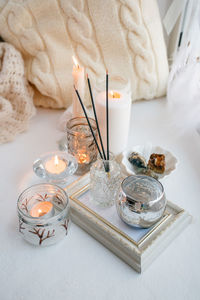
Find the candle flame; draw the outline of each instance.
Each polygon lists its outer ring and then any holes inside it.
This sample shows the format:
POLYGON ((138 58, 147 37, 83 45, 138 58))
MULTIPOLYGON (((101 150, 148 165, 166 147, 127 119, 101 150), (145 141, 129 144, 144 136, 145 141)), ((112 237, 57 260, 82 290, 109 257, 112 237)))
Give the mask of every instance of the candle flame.
POLYGON ((81 164, 87 163, 89 160, 89 156, 87 154, 83 153, 78 153, 78 162, 81 164))
POLYGON ((72 56, 73 61, 77 69, 78 67, 79 69, 79 64, 76 58, 74 57, 76 56, 72 56))
POLYGON ((45 212, 44 212, 40 209, 38 209, 38 217, 41 217, 45 215, 47 213, 45 212))
POLYGON ((54 159, 55 166, 57 166, 59 163, 57 154, 54 159))
POLYGON ((121 94, 115 91, 113 93, 112 89, 109 93, 109 97, 113 99, 117 99, 121 98, 121 94))

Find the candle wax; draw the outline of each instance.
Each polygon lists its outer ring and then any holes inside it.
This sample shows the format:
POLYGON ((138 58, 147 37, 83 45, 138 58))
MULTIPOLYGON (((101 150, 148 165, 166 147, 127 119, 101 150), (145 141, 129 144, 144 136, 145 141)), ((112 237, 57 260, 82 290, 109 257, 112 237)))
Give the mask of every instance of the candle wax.
POLYGON ((48 216, 52 214, 53 212, 53 205, 52 203, 48 201, 43 201, 45 202, 40 202, 35 205, 34 205, 30 211, 30 215, 33 217, 42 217, 48 214, 48 216))
POLYGON ((46 170, 50 173, 55 174, 59 174, 61 173, 66 169, 67 165, 65 161, 61 159, 60 159, 56 156, 54 157, 51 158, 53 159, 48 160, 45 165, 46 170))
MULTIPOLYGON (((115 155, 120 154, 126 147, 128 139, 129 124, 130 120, 131 106, 131 96, 124 91, 119 91, 115 90, 113 91, 109 90, 108 95, 109 124, 109 148, 111 152, 115 155)), ((102 136, 104 146, 106 151, 107 140, 106 123, 106 92, 102 92, 96 96, 95 102, 98 119, 100 129, 102 136)))
MULTIPOLYGON (((73 59, 74 62, 72 74, 73 78, 73 83, 75 87, 78 91, 82 99, 84 98, 85 83, 84 76, 84 68, 79 65, 74 56, 73 59)), ((73 88, 73 99, 72 103, 73 109, 73 117, 77 117, 84 116, 84 115, 83 111, 76 94, 73 88)))

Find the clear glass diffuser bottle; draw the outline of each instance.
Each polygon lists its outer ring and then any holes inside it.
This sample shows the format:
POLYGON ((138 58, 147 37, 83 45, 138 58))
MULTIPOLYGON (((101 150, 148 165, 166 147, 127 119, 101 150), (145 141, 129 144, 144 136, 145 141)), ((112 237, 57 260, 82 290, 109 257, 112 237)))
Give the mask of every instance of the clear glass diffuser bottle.
POLYGON ((92 201, 93 201, 98 205, 104 207, 109 207, 113 205, 118 195, 120 187, 121 179, 121 172, 119 164, 115 161, 113 154, 110 154, 110 156, 109 160, 103 160, 100 158, 96 159, 98 160, 92 164, 90 171, 90 182, 92 201))

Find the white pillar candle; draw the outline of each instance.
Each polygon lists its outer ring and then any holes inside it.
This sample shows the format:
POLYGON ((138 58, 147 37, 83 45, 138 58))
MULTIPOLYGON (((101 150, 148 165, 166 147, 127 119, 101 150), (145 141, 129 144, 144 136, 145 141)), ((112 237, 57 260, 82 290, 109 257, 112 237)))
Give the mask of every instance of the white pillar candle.
MULTIPOLYGON (((75 57, 74 56, 72 57, 74 62, 72 74, 73 78, 73 83, 74 85, 78 91, 82 100, 84 99, 85 83, 84 72, 84 68, 80 66, 75 57)), ((78 98, 74 89, 74 86, 73 88, 73 92, 72 96, 73 96, 72 102, 73 112, 73 117, 77 117, 85 115, 84 114, 82 108, 79 102, 78 98)))
MULTIPOLYGON (((128 139, 128 135, 130 119, 131 105, 131 98, 130 94, 115 90, 109 91, 108 95, 109 117, 109 150, 116 155, 120 153, 125 149, 128 139)), ((103 140, 104 148, 107 149, 106 134, 106 92, 102 92, 97 95, 95 102, 98 116, 98 120, 103 140)))

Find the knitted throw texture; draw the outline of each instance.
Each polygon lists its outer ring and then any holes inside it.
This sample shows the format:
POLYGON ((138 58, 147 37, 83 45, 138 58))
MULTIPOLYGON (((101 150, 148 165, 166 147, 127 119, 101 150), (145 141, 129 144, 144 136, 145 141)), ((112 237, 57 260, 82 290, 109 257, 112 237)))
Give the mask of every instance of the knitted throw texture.
POLYGON ((7 41, 14 45, 22 54, 25 61, 26 72, 28 80, 37 88, 34 97, 35 104, 44 107, 61 108, 68 107, 71 102, 72 88, 72 55, 76 56, 80 64, 84 66, 91 79, 92 87, 96 85, 98 80, 105 78, 105 70, 108 69, 111 77, 119 77, 126 81, 130 80, 133 100, 148 99, 161 96, 165 94, 168 75, 168 65, 160 18, 156 0, 17 0, 0 0, 0 35, 7 41))
POLYGON ((32 100, 33 96, 33 92, 31 88, 28 84, 26 79, 24 75, 24 64, 21 55, 12 45, 2 42, 0 45, 0 144, 3 143, 8 142, 13 140, 16 134, 20 133, 27 129, 28 124, 30 119, 35 112, 35 108, 32 100))

